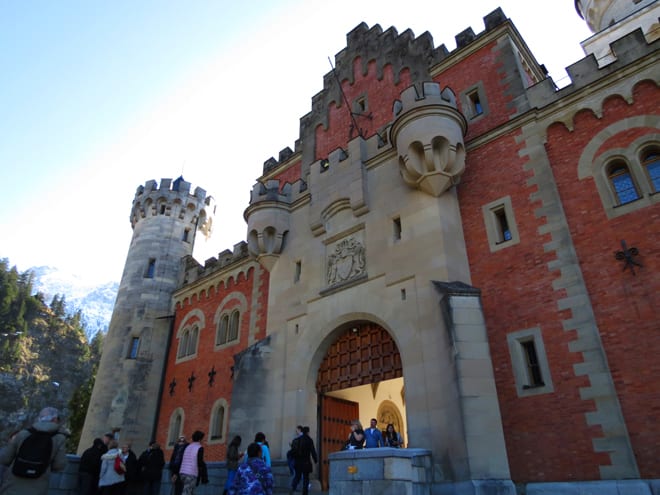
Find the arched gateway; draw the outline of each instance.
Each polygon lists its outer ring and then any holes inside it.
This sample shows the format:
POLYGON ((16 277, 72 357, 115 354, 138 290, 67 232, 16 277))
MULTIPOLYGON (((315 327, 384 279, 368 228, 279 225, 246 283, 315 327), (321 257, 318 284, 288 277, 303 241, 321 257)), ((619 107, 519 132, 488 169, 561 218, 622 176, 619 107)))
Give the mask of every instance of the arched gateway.
POLYGON ((318 370, 316 386, 319 395, 320 413, 319 421, 320 433, 321 480, 323 487, 327 490, 329 466, 328 454, 342 449, 348 435, 351 421, 358 418, 364 422, 371 417, 377 417, 379 421, 379 428, 384 429, 387 424, 381 424, 393 415, 397 416, 402 434, 405 426, 404 413, 405 402, 401 358, 396 344, 388 332, 378 324, 371 322, 352 322, 329 348, 318 370), (387 417, 380 418, 377 414, 383 415, 383 411, 388 411, 387 417))

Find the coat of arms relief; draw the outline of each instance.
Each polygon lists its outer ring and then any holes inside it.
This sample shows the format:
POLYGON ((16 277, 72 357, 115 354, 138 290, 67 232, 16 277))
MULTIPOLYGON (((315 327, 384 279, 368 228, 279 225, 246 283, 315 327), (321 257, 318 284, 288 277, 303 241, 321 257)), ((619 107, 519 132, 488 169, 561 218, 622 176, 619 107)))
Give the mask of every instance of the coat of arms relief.
POLYGON ((361 242, 352 237, 339 241, 327 257, 327 285, 333 285, 348 281, 366 273, 366 266, 365 249, 361 242))

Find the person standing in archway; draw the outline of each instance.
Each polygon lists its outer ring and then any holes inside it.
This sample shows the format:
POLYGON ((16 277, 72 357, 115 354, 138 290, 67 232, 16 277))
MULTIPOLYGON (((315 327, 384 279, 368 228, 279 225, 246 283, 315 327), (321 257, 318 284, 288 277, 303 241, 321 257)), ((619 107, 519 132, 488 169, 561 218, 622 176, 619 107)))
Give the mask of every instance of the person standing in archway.
POLYGON ((362 449, 364 444, 365 433, 359 420, 354 420, 351 424, 351 432, 349 435, 347 444, 346 448, 349 450, 362 449))
POLYGON ((401 448, 403 443, 401 435, 394 429, 394 425, 391 423, 389 423, 383 435, 384 437, 384 444, 389 447, 396 448, 401 448))
POLYGON ((364 432, 365 440, 365 448, 378 448, 384 446, 383 439, 381 431, 377 427, 377 420, 373 417, 370 422, 370 427, 364 432))

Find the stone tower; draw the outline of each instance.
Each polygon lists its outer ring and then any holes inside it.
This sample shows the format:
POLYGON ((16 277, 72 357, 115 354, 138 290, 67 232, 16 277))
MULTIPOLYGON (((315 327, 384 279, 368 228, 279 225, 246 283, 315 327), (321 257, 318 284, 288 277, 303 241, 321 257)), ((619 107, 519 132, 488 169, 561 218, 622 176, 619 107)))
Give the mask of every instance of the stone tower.
POLYGON ((174 180, 162 179, 159 185, 154 179, 137 188, 130 217, 133 233, 108 332, 105 338, 102 357, 79 445, 79 453, 90 445, 93 439, 113 430, 123 440, 133 441, 134 449, 144 449, 153 436, 158 412, 158 402, 173 316, 171 305, 172 295, 179 283, 183 257, 192 254, 196 234, 198 230, 207 237, 210 233, 215 208, 212 196, 206 196, 206 191, 198 187, 191 193, 191 184, 181 178, 174 180))

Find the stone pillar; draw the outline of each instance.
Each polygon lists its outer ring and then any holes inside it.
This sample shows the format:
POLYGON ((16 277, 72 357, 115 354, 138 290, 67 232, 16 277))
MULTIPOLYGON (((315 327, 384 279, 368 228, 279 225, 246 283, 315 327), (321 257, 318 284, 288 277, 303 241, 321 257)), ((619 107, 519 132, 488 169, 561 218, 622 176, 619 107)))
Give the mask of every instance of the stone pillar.
POLYGON ((463 422, 464 434, 467 450, 467 462, 470 480, 467 485, 461 482, 461 493, 490 493, 483 488, 494 480, 499 488, 498 494, 515 493, 515 487, 511 481, 502 423, 487 333, 480 298, 480 290, 459 282, 446 283, 442 282, 433 282, 443 297, 441 304, 454 349, 454 362, 458 384, 460 406, 463 422))

